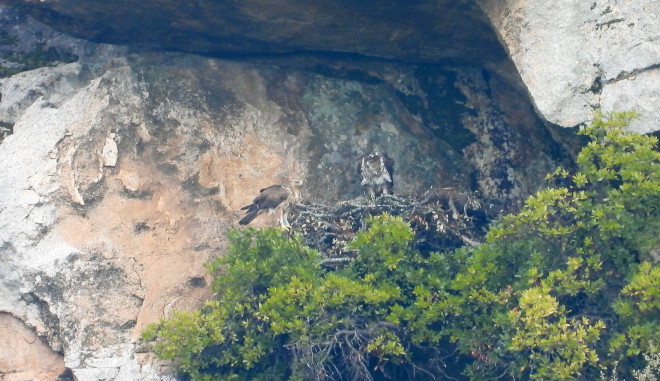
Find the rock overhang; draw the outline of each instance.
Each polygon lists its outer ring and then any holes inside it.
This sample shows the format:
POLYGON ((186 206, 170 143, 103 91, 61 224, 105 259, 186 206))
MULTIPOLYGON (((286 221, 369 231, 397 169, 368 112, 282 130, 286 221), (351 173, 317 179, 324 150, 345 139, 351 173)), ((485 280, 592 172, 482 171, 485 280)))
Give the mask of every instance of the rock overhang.
POLYGON ((20 8, 39 21, 65 33, 96 42, 129 45, 140 48, 171 50, 214 56, 259 55, 305 52, 338 52, 415 62, 435 63, 445 61, 475 64, 506 59, 506 52, 498 40, 488 18, 475 0, 445 0, 433 2, 410 2, 402 0, 383 2, 374 0, 357 2, 345 1, 334 2, 291 0, 234 0, 224 1, 202 0, 184 4, 170 0, 153 0, 116 2, 68 0, 35 1, 29 0, 2 0, 1 3, 20 8))

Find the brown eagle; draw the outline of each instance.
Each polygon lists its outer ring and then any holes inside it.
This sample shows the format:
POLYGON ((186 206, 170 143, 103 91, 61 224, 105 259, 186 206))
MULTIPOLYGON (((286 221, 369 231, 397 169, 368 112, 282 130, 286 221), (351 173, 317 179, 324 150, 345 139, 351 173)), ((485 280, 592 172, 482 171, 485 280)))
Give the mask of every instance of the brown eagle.
POLYGON ((300 199, 300 190, 303 182, 299 180, 294 180, 291 187, 280 185, 274 185, 261 189, 259 195, 254 199, 252 204, 242 207, 241 210, 246 210, 246 215, 238 223, 244 226, 248 224, 259 215, 266 212, 273 213, 278 213, 278 220, 282 227, 286 229, 290 227, 288 216, 290 206, 300 199))
POLYGON ((375 152, 362 158, 358 165, 358 174, 362 177, 361 184, 364 188, 364 192, 366 197, 372 200, 384 194, 393 194, 393 190, 394 184, 393 180, 394 170, 394 160, 384 153, 375 152))

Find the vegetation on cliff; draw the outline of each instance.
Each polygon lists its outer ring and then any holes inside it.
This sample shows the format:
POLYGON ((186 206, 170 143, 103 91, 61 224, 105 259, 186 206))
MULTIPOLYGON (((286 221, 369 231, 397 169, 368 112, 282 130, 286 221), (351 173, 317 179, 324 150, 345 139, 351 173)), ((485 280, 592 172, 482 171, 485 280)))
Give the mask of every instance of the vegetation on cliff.
POLYGON ((594 379, 604 375, 643 378, 637 370, 646 367, 646 376, 658 370, 654 344, 660 342, 660 268, 658 264, 660 217, 660 159, 656 138, 625 132, 633 113, 616 113, 598 116, 580 132, 591 139, 579 154, 575 173, 559 168, 547 177, 551 185, 530 198, 518 213, 505 216, 491 226, 484 243, 447 250, 429 250, 415 242, 417 236, 409 221, 385 214, 368 219, 368 228, 359 232, 346 248, 353 256, 342 266, 324 267, 322 254, 306 245, 301 235, 289 236, 279 229, 229 231, 230 245, 227 255, 208 264, 215 277, 214 296, 200 311, 174 313, 172 317, 150 326, 142 335, 160 358, 173 360, 177 368, 194 379, 244 380, 401 379, 594 379))

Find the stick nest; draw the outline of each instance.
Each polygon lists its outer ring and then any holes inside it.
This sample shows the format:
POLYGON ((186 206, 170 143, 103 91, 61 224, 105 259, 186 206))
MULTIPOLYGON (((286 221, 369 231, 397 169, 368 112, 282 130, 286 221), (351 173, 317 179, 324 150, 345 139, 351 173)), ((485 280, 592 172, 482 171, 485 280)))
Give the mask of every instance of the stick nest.
POLYGON ((385 213, 401 217, 410 224, 415 236, 414 241, 416 248, 422 252, 436 252, 452 250, 465 245, 476 246, 485 238, 488 223, 503 212, 503 203, 450 189, 430 190, 421 196, 409 195, 385 195, 374 200, 360 199, 340 202, 335 205, 323 205, 307 203, 297 204, 291 212, 292 227, 303 236, 309 246, 322 253, 324 266, 336 267, 353 259, 355 255, 346 247, 360 231, 367 228, 366 219, 385 213))

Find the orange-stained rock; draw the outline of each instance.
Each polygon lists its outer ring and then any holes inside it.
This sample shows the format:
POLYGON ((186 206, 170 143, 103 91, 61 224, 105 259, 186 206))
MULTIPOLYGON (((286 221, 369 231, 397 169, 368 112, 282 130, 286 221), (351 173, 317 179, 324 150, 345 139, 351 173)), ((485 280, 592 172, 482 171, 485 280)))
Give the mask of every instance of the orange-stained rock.
POLYGON ((55 380, 65 369, 63 355, 52 350, 49 345, 40 338, 20 320, 6 313, 0 313, 0 373, 2 381, 45 380, 55 380))

